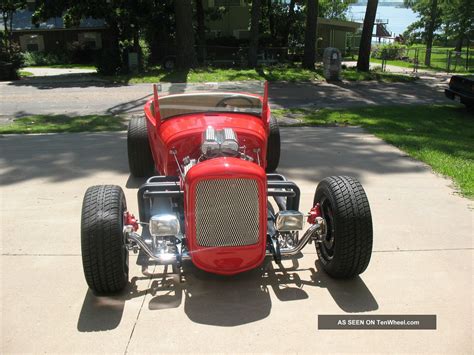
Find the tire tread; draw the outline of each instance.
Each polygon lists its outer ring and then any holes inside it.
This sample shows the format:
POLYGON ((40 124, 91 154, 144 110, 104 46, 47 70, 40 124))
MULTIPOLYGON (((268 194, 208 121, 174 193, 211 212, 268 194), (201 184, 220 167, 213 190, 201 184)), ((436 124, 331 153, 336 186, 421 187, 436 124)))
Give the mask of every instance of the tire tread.
POLYGON ((87 284, 96 293, 104 294, 117 292, 123 289, 128 281, 128 265, 124 268, 123 245, 122 224, 120 220, 126 207, 123 190, 119 186, 111 185, 91 186, 86 192, 83 202, 81 224, 81 244, 83 268, 87 284))

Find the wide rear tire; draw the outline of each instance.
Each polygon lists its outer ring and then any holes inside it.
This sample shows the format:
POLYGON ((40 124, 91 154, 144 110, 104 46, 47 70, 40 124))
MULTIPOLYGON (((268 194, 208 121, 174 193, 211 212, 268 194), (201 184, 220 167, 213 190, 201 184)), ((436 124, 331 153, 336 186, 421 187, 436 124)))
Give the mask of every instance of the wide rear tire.
POLYGON ((123 233, 124 213, 126 209, 126 202, 123 190, 118 186, 108 185, 90 187, 86 192, 83 202, 81 224, 81 248, 84 273, 87 284, 92 291, 99 294, 106 294, 115 293, 122 290, 128 282, 129 268, 128 264, 129 256, 123 233))
POLYGON ((327 221, 327 234, 323 241, 316 244, 316 249, 322 268, 333 278, 352 278, 362 273, 367 267, 371 258, 373 239, 372 221, 369 203, 363 187, 355 178, 343 176, 332 176, 324 179, 319 183, 315 193, 314 204, 319 203, 321 208, 322 217, 327 221))
POLYGON ((150 147, 147 129, 147 126, 145 117, 135 117, 130 120, 128 129, 127 142, 128 158, 130 173, 136 177, 149 177, 153 175, 154 171, 154 162, 150 147))
POLYGON ((278 168, 280 157, 281 145, 280 136, 280 132, 277 120, 272 116, 270 118, 270 122, 269 126, 270 130, 267 145, 267 163, 266 172, 269 173, 274 172, 278 168))

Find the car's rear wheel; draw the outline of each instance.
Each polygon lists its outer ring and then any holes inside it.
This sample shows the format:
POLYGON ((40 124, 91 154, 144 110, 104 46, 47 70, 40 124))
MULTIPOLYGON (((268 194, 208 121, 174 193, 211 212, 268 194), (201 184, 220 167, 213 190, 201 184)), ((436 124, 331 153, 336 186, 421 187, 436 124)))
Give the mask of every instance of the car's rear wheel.
POLYGON ((371 258, 373 239, 372 221, 369 203, 363 187, 355 178, 343 176, 334 176, 326 178, 319 183, 314 196, 314 205, 320 204, 322 216, 327 224, 327 233, 321 242, 316 243, 316 250, 323 269, 331 276, 335 278, 352 278, 365 271, 371 258))
POLYGON ((83 268, 87 284, 92 291, 99 294, 106 294, 118 292, 124 288, 128 281, 129 268, 128 264, 129 256, 123 232, 124 216, 126 209, 126 201, 123 191, 119 186, 111 185, 91 186, 85 193, 82 207, 81 230, 81 245, 83 268))
POLYGON ((278 168, 280 157, 281 144, 280 139, 280 132, 277 120, 272 116, 270 117, 269 132, 270 130, 267 145, 267 165, 266 170, 268 173, 273 172, 278 168))
POLYGON ((128 129, 127 144, 129 168, 132 175, 136 177, 148 177, 153 175, 154 171, 154 162, 150 147, 147 129, 147 126, 145 117, 135 117, 130 120, 128 129))

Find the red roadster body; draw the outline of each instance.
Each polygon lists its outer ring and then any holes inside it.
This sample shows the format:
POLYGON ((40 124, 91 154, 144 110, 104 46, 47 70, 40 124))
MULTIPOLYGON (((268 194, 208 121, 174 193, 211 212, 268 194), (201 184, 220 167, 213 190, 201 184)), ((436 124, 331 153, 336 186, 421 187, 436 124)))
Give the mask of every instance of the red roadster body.
POLYGON ((145 265, 152 263, 173 265, 175 271, 180 272, 183 261, 190 260, 199 268, 216 274, 231 275, 258 267, 266 256, 272 256, 278 264, 283 257, 291 257, 299 253, 306 244, 314 241, 322 267, 332 276, 346 278, 362 273, 369 263, 372 246, 372 224, 368 202, 363 187, 352 177, 332 177, 324 179, 316 189, 313 207, 308 213, 299 212, 300 191, 296 184, 276 172, 280 157, 280 134, 277 121, 272 117, 268 102, 268 85, 253 84, 253 93, 244 92, 233 84, 172 84, 165 90, 154 85, 154 96, 144 105, 145 117, 131 120, 128 133, 128 155, 131 174, 138 177, 147 177, 146 181, 138 190, 139 220, 127 210, 123 190, 117 186, 96 186, 89 188, 84 199, 81 236, 84 272, 89 286, 94 291, 103 293, 118 291, 126 285, 128 278, 128 251, 140 252, 139 262, 145 265), (306 218, 309 226, 300 238, 306 218))

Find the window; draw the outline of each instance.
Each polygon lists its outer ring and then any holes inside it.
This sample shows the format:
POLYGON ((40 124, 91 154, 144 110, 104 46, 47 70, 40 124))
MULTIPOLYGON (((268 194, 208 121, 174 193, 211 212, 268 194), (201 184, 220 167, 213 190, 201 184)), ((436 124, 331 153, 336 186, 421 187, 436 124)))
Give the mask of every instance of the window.
POLYGON ((84 32, 78 34, 78 38, 79 42, 83 43, 88 49, 98 49, 102 48, 101 34, 97 32, 84 32))
POLYGON ((25 51, 37 52, 38 51, 44 51, 44 40, 42 35, 33 34, 31 35, 24 35, 20 36, 20 45, 22 50, 25 51))

